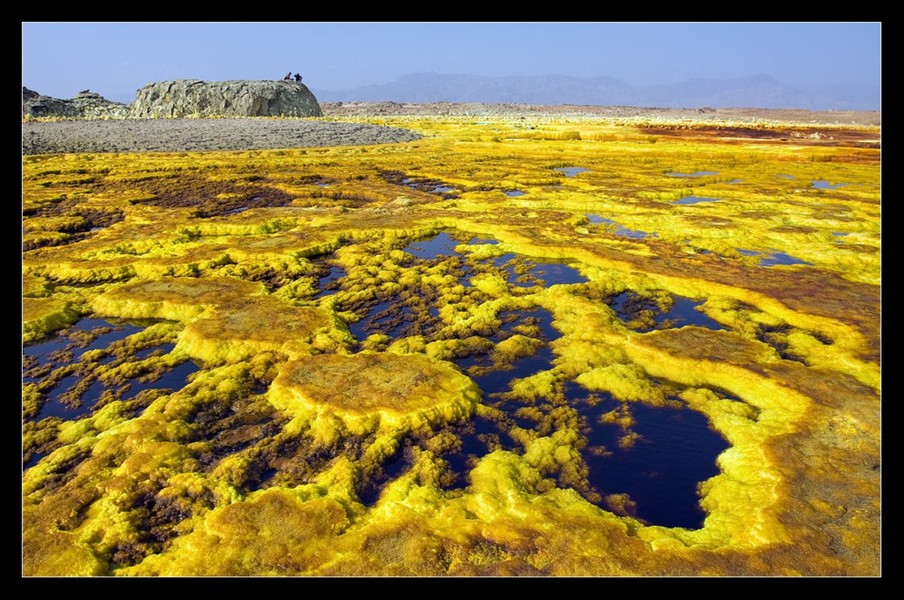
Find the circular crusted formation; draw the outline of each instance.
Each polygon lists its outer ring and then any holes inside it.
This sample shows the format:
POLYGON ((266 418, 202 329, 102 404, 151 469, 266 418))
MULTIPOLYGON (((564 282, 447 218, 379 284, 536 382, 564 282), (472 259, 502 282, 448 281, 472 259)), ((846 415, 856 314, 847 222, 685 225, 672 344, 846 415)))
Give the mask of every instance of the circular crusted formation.
POLYGON ((309 410, 319 411, 324 410, 345 417, 365 416, 380 412, 384 417, 440 411, 449 420, 471 414, 480 394, 473 382, 450 365, 434 361, 423 355, 400 355, 389 353, 363 353, 355 355, 324 354, 287 363, 272 386, 283 397, 289 397, 309 410))

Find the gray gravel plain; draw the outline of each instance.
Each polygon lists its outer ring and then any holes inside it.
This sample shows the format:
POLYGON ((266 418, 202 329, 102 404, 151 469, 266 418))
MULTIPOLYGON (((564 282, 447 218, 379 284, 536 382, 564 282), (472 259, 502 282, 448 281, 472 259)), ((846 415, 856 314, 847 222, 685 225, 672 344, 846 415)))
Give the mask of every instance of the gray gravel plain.
MULTIPOLYGON (((406 142, 418 139, 421 135, 405 129, 367 124, 313 120, 256 118, 185 118, 181 119, 123 119, 99 120, 24 121, 22 132, 22 155, 91 152, 173 152, 215 150, 240 150, 359 145, 406 142)), ((677 109, 562 105, 550 106, 506 104, 446 103, 413 104, 393 102, 337 102, 322 104, 323 114, 328 117, 406 115, 462 115, 466 116, 519 115, 523 117, 584 116, 607 118, 648 117, 691 119, 698 121, 764 121, 821 124, 881 125, 880 111, 822 111, 734 108, 677 109)))
POLYGON ((306 120, 249 118, 187 119, 172 119, 73 120, 69 121, 23 122, 22 133, 22 155, 69 153, 122 152, 176 152, 218 150, 243 150, 358 145, 406 142, 421 138, 419 134, 404 129, 367 124, 306 120))

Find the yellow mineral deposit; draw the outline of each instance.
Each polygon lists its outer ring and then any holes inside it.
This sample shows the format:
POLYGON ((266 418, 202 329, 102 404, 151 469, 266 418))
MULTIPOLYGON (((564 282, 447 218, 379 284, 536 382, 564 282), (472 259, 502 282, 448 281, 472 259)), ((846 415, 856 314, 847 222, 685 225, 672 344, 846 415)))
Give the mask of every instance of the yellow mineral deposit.
MULTIPOLYGON (((175 343, 171 354, 150 359, 161 370, 188 358, 202 367, 184 388, 152 396, 142 412, 113 397, 78 420, 27 421, 22 442, 42 455, 23 475, 23 574, 40 575, 877 575, 880 571, 880 172, 877 128, 824 126, 820 140, 808 136, 818 126, 798 125, 791 140, 746 138, 738 123, 706 128, 691 123, 565 118, 384 117, 360 120, 409 128, 425 135, 417 142, 376 146, 262 151, 24 156, 23 342, 35 343, 85 317, 166 322, 145 334, 175 343), (634 444, 632 406, 676 403, 703 414, 730 446, 717 459, 719 474, 699 484, 705 520, 698 529, 660 526, 628 515, 633 499, 610 489, 605 502, 590 502, 581 451, 587 443, 574 411, 563 405, 547 417, 530 403, 557 395, 567 381, 622 403, 600 419, 620 428, 624 447, 634 444), (479 349, 496 365, 510 364, 546 343, 536 326, 524 325, 505 340, 492 341, 504 310, 549 310, 556 332, 550 366, 514 382, 509 395, 524 403, 523 414, 545 419, 538 430, 510 427, 522 451, 495 449, 477 458, 458 487, 448 487, 446 454, 461 444, 455 430, 476 418, 498 418, 473 380, 450 361, 479 349), (693 299, 724 331, 692 326, 646 332, 603 300, 629 291, 663 308, 674 295, 693 299), (399 337, 374 332, 361 346, 348 329, 363 316, 350 308, 433 289, 436 312, 411 304, 415 322, 434 328, 399 337), (568 260, 588 281, 573 285, 511 285, 500 271, 477 267, 507 253, 535 261, 568 260), (413 260, 403 246, 444 230, 457 237, 462 262, 413 260), (326 264, 344 269, 342 289, 318 296, 326 264), (455 192, 443 195, 405 185, 404 179, 439 181, 455 192), (778 252, 808 264, 764 265, 759 261, 778 252), (385 473, 403 453, 405 469, 391 477, 385 473), (846 183, 834 189, 813 188, 816 179, 846 183), (690 194, 718 201, 677 204, 690 194), (662 381, 681 392, 667 398, 662 381)), ((23 412, 33 418, 47 398, 33 383, 23 387, 23 412)), ((123 381, 130 367, 121 365, 100 376, 123 381)), ((134 358, 140 337, 116 350, 134 358)))

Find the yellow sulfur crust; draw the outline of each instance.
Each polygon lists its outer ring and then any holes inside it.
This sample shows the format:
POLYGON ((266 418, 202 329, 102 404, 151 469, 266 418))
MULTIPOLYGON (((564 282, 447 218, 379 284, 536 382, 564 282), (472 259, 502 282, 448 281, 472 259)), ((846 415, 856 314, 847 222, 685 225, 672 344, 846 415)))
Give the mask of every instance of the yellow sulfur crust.
POLYGON ((157 321, 115 348, 116 363, 104 364, 102 351, 84 355, 100 382, 117 382, 193 359, 201 368, 184 387, 130 400, 110 397, 78 420, 34 419, 49 394, 40 382, 23 384, 23 445, 43 450, 40 460, 23 471, 23 575, 53 575, 880 575, 881 569, 880 171, 877 128, 826 127, 821 138, 761 139, 711 134, 690 124, 571 118, 386 117, 361 121, 411 128, 425 137, 415 142, 374 146, 232 152, 55 155, 24 157, 23 343, 34 344, 85 317, 157 321), (700 528, 665 527, 630 516, 631 497, 613 493, 596 503, 586 492, 585 426, 560 391, 569 383, 619 403, 599 421, 621 429, 624 448, 637 443, 631 406, 680 406, 702 414, 729 445, 717 458, 718 474, 698 484, 705 520, 700 528), (455 358, 478 353, 500 371, 548 346, 553 358, 548 367, 515 381, 505 398, 543 425, 535 430, 507 421, 455 358), (450 458, 461 445, 461 432, 480 418, 503 426, 518 448, 492 447, 468 464, 459 486, 449 485, 450 458), (692 326, 644 330, 676 298, 690 298, 721 330, 692 326), (407 308, 403 318, 357 339, 349 328, 365 325, 364 308, 396 298, 407 308), (580 283, 546 285, 531 278, 530 264, 566 261, 584 278, 580 283), (547 310, 558 338, 550 344, 537 323, 521 322, 505 340, 497 337, 509 312, 547 310), (453 236, 458 251, 419 261, 402 248, 442 232, 453 236), (633 295, 652 307, 622 319, 611 299, 633 295), (391 172, 455 189, 445 194, 406 184, 391 172), (764 266, 759 259, 783 253, 810 264, 764 266), (175 344, 167 355, 138 357, 153 340, 175 344), (253 193, 256 206, 239 212, 216 209, 253 193), (332 267, 342 269, 342 283, 325 294, 322 281, 332 267), (690 194, 719 201, 677 204, 690 194), (817 179, 846 185, 829 189, 811 187, 817 179), (100 210, 115 216, 88 230, 100 210), (204 210, 197 213, 183 198, 198 198, 204 210), (492 263, 511 254, 510 270, 492 263), (556 169, 584 167, 573 178, 556 169))

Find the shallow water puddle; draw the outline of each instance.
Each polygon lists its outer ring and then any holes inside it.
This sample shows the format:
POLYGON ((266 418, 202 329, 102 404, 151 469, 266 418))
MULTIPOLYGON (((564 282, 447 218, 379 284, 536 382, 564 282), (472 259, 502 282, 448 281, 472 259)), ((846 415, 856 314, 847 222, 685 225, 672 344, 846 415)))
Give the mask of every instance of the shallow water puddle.
MULTIPOLYGON (((175 344, 170 343, 144 349, 135 353, 135 358, 139 360, 143 360, 153 355, 163 355, 168 353, 175 349, 175 344)), ((109 362, 113 357, 107 357, 99 362, 109 362)))
POLYGON ((710 317, 705 313, 697 309, 704 301, 696 302, 689 298, 674 296, 672 309, 662 314, 662 318, 657 320, 657 324, 662 325, 670 322, 672 328, 682 327, 686 325, 693 325, 714 330, 725 330, 724 326, 710 317))
POLYGON ((644 239, 650 237, 658 237, 658 233, 652 233, 644 231, 626 228, 612 220, 595 214, 588 214, 587 217, 591 224, 599 224, 615 226, 614 234, 621 237, 625 237, 635 239, 644 239))
MULTIPOLYGON (((125 338, 139 331, 143 328, 127 323, 121 323, 115 324, 102 319, 85 318, 60 333, 54 335, 46 341, 23 347, 23 355, 35 359, 38 365, 45 365, 50 364, 56 366, 57 358, 61 356, 69 362, 73 362, 81 357, 86 351, 104 348, 111 343, 125 338), (85 344, 84 339, 90 339, 90 343, 85 344), (71 352, 71 359, 67 354, 71 352)), ((26 382, 30 379, 25 377, 26 382)))
MULTIPOLYGON (((626 433, 624 422, 601 417, 624 406, 610 397, 600 399, 573 383, 551 397, 528 402, 510 394, 517 382, 554 369, 555 354, 550 343, 562 336, 553 325, 553 315, 544 308, 498 312, 499 328, 481 335, 488 342, 451 361, 479 387, 490 413, 475 415, 466 422, 443 426, 443 435, 454 435, 455 443, 433 451, 447 466, 439 484, 446 490, 462 489, 469 484, 468 474, 479 459, 498 448, 521 454, 526 450, 515 430, 529 430, 537 436, 550 436, 565 423, 579 419, 588 446, 580 452, 590 478, 575 489, 586 498, 604 508, 666 526, 701 527, 703 517, 696 492, 698 483, 716 474, 715 457, 727 446, 722 438, 708 427, 706 417, 689 409, 655 408, 632 404, 629 411, 635 422, 626 433), (497 345, 517 334, 535 340, 524 347, 525 354, 509 356, 497 353, 497 345), (613 504, 611 495, 628 494, 628 510, 613 504), (628 433, 634 444, 619 444, 628 433)), ((475 268, 501 269, 512 289, 531 285, 576 284, 587 280, 568 264, 540 262, 510 253, 477 261, 454 252, 462 242, 445 231, 426 240, 414 241, 403 250, 421 261, 450 260, 475 268)), ((413 293, 386 299, 367 308, 367 313, 348 328, 361 341, 377 331, 396 339, 414 335, 430 335, 432 325, 441 326, 435 298, 413 293)), ((428 444, 427 438, 408 433, 399 443, 399 450, 359 489, 359 497, 366 506, 375 506, 387 485, 409 471, 428 444)), ((722 326, 695 308, 702 303, 675 296, 670 309, 662 312, 657 304, 634 295, 633 302, 650 311, 650 328, 677 327, 690 324, 721 330, 722 326)), ((613 299, 613 304, 628 316, 629 292, 613 299)), ((556 473, 547 474, 564 487, 573 485, 556 473)))
MULTIPOLYGON (((89 414, 105 391, 112 388, 120 399, 129 399, 146 389, 181 389, 187 382, 188 377, 200 369, 194 362, 186 361, 156 376, 149 374, 141 377, 147 381, 140 381, 138 377, 118 385, 108 386, 97 378, 74 398, 75 387, 86 377, 92 377, 90 365, 107 365, 118 358, 112 354, 102 356, 92 363, 84 363, 81 358, 88 350, 106 350, 115 342, 125 339, 135 333, 142 331, 143 327, 127 323, 116 323, 100 319, 83 319, 74 325, 58 334, 49 341, 24 347, 23 354, 26 358, 26 364, 23 374, 23 382, 38 384, 47 377, 51 377, 58 369, 79 366, 78 370, 63 377, 46 393, 46 397, 37 415, 31 420, 38 421, 48 417, 57 417, 68 420, 78 419, 89 414)), ((152 356, 161 356, 173 351, 175 344, 165 343, 141 349, 122 361, 127 362, 143 361, 152 356)))
POLYGON ((827 189, 831 190, 833 189, 837 189, 844 186, 851 185, 847 183, 840 183, 832 184, 826 180, 816 180, 812 182, 811 188, 818 189, 827 189))
MULTIPOLYGON (((463 372, 468 373, 484 394, 484 404, 499 407, 505 405, 509 408, 503 421, 499 422, 477 415, 453 429, 461 443, 459 450, 441 455, 449 465, 452 481, 446 489, 458 489, 468 486, 467 474, 477 459, 488 453, 500 448, 521 453, 521 448, 508 432, 512 425, 530 429, 536 425, 535 421, 514 415, 518 404, 498 399, 496 395, 510 390, 511 384, 517 380, 551 368, 554 355, 548 343, 561 336, 552 326, 552 315, 544 309, 536 308, 525 311, 507 311, 498 315, 505 325, 490 338, 497 342, 512 335, 518 327, 533 326, 541 331, 544 343, 531 355, 521 357, 508 364, 494 365, 490 354, 480 353, 458 358, 454 362, 463 372)), ((401 451, 384 467, 382 476, 361 495, 362 502, 371 505, 376 502, 383 487, 390 481, 404 473, 412 465, 406 460, 405 453, 401 451)))
POLYGON ((394 299, 370 306, 367 313, 362 319, 348 325, 349 330, 355 338, 362 341, 371 335, 377 333, 383 333, 393 339, 425 334, 426 325, 421 323, 410 305, 401 305, 394 299))
MULTIPOLYGON (((415 241, 404 247, 403 251, 422 261, 448 260, 455 261, 454 266, 459 272, 459 282, 469 293, 474 289, 470 280, 476 273, 496 269, 512 287, 525 289, 535 286, 545 286, 582 283, 588 281, 578 270, 566 263, 554 262, 543 262, 511 253, 507 253, 496 257, 477 260, 456 251, 457 246, 476 244, 495 244, 499 242, 474 236, 465 243, 445 231, 428 239, 415 241)), ((350 332, 360 341, 375 333, 383 333, 394 339, 415 335, 429 335, 432 329, 442 326, 434 291, 417 288, 411 289, 404 302, 398 297, 384 297, 365 303, 353 309, 360 316, 359 320, 349 325, 350 332)))
POLYGON ((328 273, 318 279, 318 292, 315 296, 316 300, 335 293, 340 286, 340 281, 346 274, 345 270, 341 267, 335 265, 331 265, 328 273))
MULTIPOLYGON (((705 415, 683 407, 651 407, 638 403, 624 404, 605 394, 591 396, 579 385, 568 383, 565 392, 565 399, 581 421, 581 432, 588 442, 580 452, 588 473, 587 486, 577 490, 589 500, 608 510, 631 515, 657 525, 672 527, 700 528, 706 515, 699 506, 697 484, 719 473, 715 458, 729 446, 722 436, 711 429, 705 415), (630 427, 611 417, 612 411, 621 411, 631 417, 630 427), (614 507, 609 501, 612 495, 626 495, 631 500, 614 507)), ((550 435, 556 426, 537 421, 537 417, 562 408, 549 399, 542 398, 531 404, 511 399, 500 398, 499 394, 510 391, 514 382, 551 368, 554 355, 548 343, 560 335, 552 328, 552 317, 545 309, 530 311, 532 317, 540 320, 546 344, 532 355, 520 358, 505 368, 492 369, 471 377, 483 392, 485 404, 502 412, 500 419, 478 415, 453 430, 461 443, 456 449, 441 456, 448 466, 451 480, 446 489, 463 489, 469 484, 468 473, 480 458, 498 449, 523 454, 525 449, 510 433, 513 427, 536 431, 541 435, 550 435)), ((403 450, 384 469, 383 476, 361 498, 365 504, 374 505, 386 483, 405 473, 411 465, 403 450)), ((466 357, 455 362, 467 372, 480 364, 480 357, 466 357)), ((509 330, 516 325, 517 320, 509 323, 509 330)))
POLYGON ((667 311, 662 311, 659 305, 655 300, 641 296, 633 292, 623 292, 610 299, 607 303, 616 313, 619 318, 631 328, 641 333, 646 333, 658 329, 679 328, 688 325, 692 325, 715 330, 722 330, 726 329, 723 325, 711 318, 703 312, 696 309, 705 302, 698 302, 688 298, 677 296, 672 296, 672 307, 667 311))
POLYGON ((441 256, 450 256, 456 254, 455 247, 462 243, 452 238, 447 232, 442 232, 432 238, 425 240, 414 242, 405 247, 403 251, 425 260, 429 260, 437 258, 441 256))
POLYGON ((588 280, 574 268, 564 263, 551 263, 537 262, 512 253, 508 253, 493 259, 493 264, 497 267, 504 269, 507 274, 507 280, 509 284, 524 288, 536 285, 550 285, 583 283, 588 280))
POLYGON ((568 264, 558 263, 536 263, 530 270, 531 275, 545 282, 547 286, 563 284, 567 285, 571 284, 584 283, 588 281, 578 270, 568 264))
POLYGON ((505 194, 509 197, 517 197, 525 195, 526 193, 522 191, 518 190, 509 190, 511 191, 506 191, 505 194))
POLYGON ((561 172, 567 177, 573 177, 582 172, 586 172, 590 170, 582 167, 561 167, 559 168, 555 168, 554 171, 561 172))
POLYGON ((738 252, 745 256, 760 256, 759 266, 767 267, 781 265, 802 265, 811 266, 814 264, 792 256, 786 253, 777 251, 767 254, 752 250, 737 248, 738 252))
MULTIPOLYGON (((576 412, 586 444, 580 452, 588 473, 587 486, 577 490, 588 500, 608 510, 637 517, 653 524, 671 527, 700 528, 706 515, 699 505, 698 484, 719 473, 715 458, 729 446, 726 440, 711 428, 704 415, 683 406, 653 407, 638 403, 621 403, 608 394, 591 395, 577 384, 568 383, 565 390, 567 405, 576 412), (611 495, 627 495, 629 502, 610 503, 611 495), (623 419, 611 418, 618 414, 628 417, 628 426, 623 419)), ((540 435, 551 435, 550 424, 537 421, 535 414, 545 415, 563 408, 542 398, 530 406, 515 400, 496 400, 495 395, 509 390, 513 381, 551 368, 552 353, 546 348, 536 356, 516 361, 511 371, 495 371, 473 378, 484 393, 484 403, 502 411, 505 415, 500 421, 478 416, 456 430, 462 445, 457 451, 443 456, 456 476, 450 490, 468 486, 467 474, 479 458, 492 451, 502 449, 522 454, 524 449, 509 432, 515 427, 537 430, 540 435)), ((560 481, 559 486, 570 486, 560 481)))
POLYGON ((43 452, 39 453, 34 451, 28 461, 23 463, 23 471, 28 469, 34 466, 40 462, 43 458, 49 454, 49 452, 43 452))
POLYGON ((668 176, 675 177, 685 177, 694 178, 708 176, 714 176, 720 173, 717 171, 699 171, 691 173, 674 172, 670 172, 664 173, 668 176))
POLYGON ((698 484, 720 473, 715 458, 729 447, 727 441, 710 427, 708 420, 703 414, 687 408, 655 407, 636 402, 623 404, 605 393, 592 400, 585 390, 575 385, 569 385, 566 394, 570 404, 577 406, 585 425, 584 433, 589 444, 581 451, 589 472, 588 479, 593 490, 602 495, 627 494, 632 504, 624 511, 652 524, 670 527, 701 528, 706 515, 699 505, 698 484), (627 430, 604 416, 615 411, 629 413, 633 422, 627 430))
POLYGON ((687 205, 691 205, 699 203, 710 202, 718 202, 722 199, 716 198, 705 197, 691 196, 682 197, 678 200, 674 202, 674 204, 687 205))
POLYGON ((404 178, 400 181, 405 185, 418 190, 436 194, 447 194, 457 192, 457 189, 451 186, 439 183, 420 181, 410 178, 404 178))
POLYGON ((151 381, 146 382, 142 382, 137 379, 133 379, 128 382, 129 388, 121 397, 122 400, 127 400, 132 398, 142 391, 149 389, 166 389, 179 390, 187 384, 190 376, 199 370, 198 365, 191 361, 186 361, 167 371, 157 378, 151 381))
POLYGON ((379 174, 384 180, 392 184, 401 185, 420 191, 440 195, 446 198, 452 198, 457 195, 458 189, 443 182, 435 179, 420 179, 409 176, 401 171, 388 170, 390 171, 383 171, 379 174))
POLYGON ((51 396, 46 400, 34 421, 39 421, 48 417, 57 417, 67 420, 75 420, 90 414, 103 392, 109 389, 117 389, 121 394, 120 400, 128 400, 134 398, 142 391, 152 389, 170 389, 175 391, 185 386, 190 375, 198 371, 199 367, 193 361, 186 361, 164 373, 154 381, 143 382, 136 378, 130 380, 125 384, 108 388, 101 380, 95 380, 79 398, 79 406, 72 406, 61 401, 61 396, 70 390, 81 379, 73 374, 61 380, 60 384, 51 391, 51 396))
POLYGON ((814 264, 797 258, 782 252, 775 252, 763 258, 760 263, 763 266, 790 265, 806 265, 811 266, 814 264))

